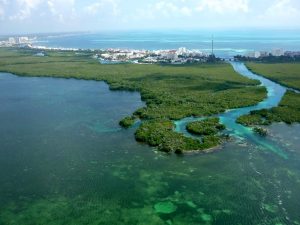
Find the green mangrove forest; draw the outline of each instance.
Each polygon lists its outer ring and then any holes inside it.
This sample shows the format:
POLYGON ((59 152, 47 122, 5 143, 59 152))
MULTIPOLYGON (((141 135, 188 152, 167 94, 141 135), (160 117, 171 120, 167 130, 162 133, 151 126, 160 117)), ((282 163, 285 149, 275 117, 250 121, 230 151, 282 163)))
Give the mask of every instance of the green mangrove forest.
POLYGON ((222 123, 221 125, 220 122, 219 118, 207 118, 209 119, 204 119, 206 120, 192 122, 187 124, 186 128, 189 132, 193 134, 206 136, 207 135, 215 135, 219 133, 221 131, 225 129, 225 127, 222 123))
POLYGON ((290 91, 288 91, 283 98, 278 107, 276 107, 269 109, 265 109, 254 111, 253 111, 248 115, 244 115, 238 118, 237 122, 244 125, 248 126, 257 125, 269 125, 274 122, 284 122, 288 124, 291 124, 296 122, 300 122, 300 94, 290 91))
POLYGON ((300 63, 259 63, 249 62, 245 64, 248 68, 248 69, 255 73, 274 81, 287 87, 293 88, 299 90, 300 90, 300 63))
MULTIPOLYGON (((112 90, 119 90, 136 91, 140 93, 142 100, 146 103, 145 107, 136 110, 133 115, 129 115, 120 121, 120 125, 126 128, 131 127, 139 118, 142 122, 135 134, 137 140, 156 147, 162 151, 179 153, 192 150, 201 150, 214 147, 220 144, 221 138, 217 135, 218 130, 224 129, 217 120, 201 122, 189 125, 188 129, 193 133, 197 133, 203 137, 198 140, 175 132, 173 120, 177 120, 187 117, 196 116, 194 117, 208 116, 223 112, 228 109, 243 107, 257 104, 266 97, 266 88, 258 86, 259 82, 242 76, 235 72, 229 63, 206 63, 186 65, 130 64, 100 64, 98 60, 93 58, 94 52, 88 51, 57 51, 45 50, 45 57, 36 56, 37 50, 31 49, 0 48, 0 71, 12 73, 21 76, 32 76, 47 77, 70 78, 101 81, 107 82, 112 90), (199 128, 202 124, 205 128, 199 128)), ((283 114, 290 111, 294 101, 299 98, 290 92, 283 100, 280 106, 274 111, 283 114)), ((258 119, 258 114, 253 114, 239 118, 239 123, 250 125, 245 121, 258 119)), ((299 107, 293 110, 295 117, 290 122, 299 121, 299 107)), ((265 123, 269 120, 267 116, 260 116, 260 121, 265 123)), ((276 120, 288 121, 282 117, 276 120)))
MULTIPOLYGON (((280 103, 278 107, 275 107, 271 109, 265 109, 253 111, 248 115, 244 115, 238 118, 237 122, 244 125, 248 126, 263 125, 269 125, 274 122, 284 122, 290 124, 300 122, 300 94, 292 91, 287 91, 280 103)), ((269 79, 291 88, 298 90, 300 90, 300 63, 258 63, 250 62, 246 64, 249 69, 255 73, 263 76, 269 79)))

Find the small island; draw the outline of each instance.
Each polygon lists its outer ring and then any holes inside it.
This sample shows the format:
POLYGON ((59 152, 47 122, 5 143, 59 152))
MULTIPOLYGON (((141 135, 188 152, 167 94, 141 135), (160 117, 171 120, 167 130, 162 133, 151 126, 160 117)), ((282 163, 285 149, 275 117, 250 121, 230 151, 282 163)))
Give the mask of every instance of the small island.
POLYGON ((157 147, 160 151, 169 152, 167 153, 173 152, 177 154, 180 154, 187 151, 197 151, 206 150, 218 146, 221 142, 220 137, 213 135, 206 135, 201 139, 192 138, 184 136, 182 133, 178 133, 174 131, 174 123, 169 120, 150 120, 152 121, 147 121, 142 124, 137 130, 135 134, 136 140, 142 142, 149 144, 150 146, 157 147))
POLYGON ((223 124, 220 124, 220 122, 219 118, 209 118, 201 121, 192 122, 187 125, 186 127, 187 131, 188 131, 193 134, 205 136, 211 135, 215 135, 226 128, 223 124))
POLYGON ((254 127, 253 130, 254 132, 263 137, 267 136, 268 133, 267 130, 261 127, 254 127))
POLYGON ((134 126, 132 125, 136 122, 137 118, 134 116, 128 116, 124 118, 119 122, 119 125, 123 127, 124 128, 128 128, 132 126, 134 126))

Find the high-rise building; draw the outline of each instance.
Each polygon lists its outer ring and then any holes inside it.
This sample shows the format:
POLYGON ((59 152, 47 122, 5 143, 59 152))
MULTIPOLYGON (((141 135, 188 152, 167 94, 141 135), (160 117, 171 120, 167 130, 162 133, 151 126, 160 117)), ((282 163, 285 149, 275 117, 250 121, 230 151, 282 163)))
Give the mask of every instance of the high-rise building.
POLYGON ((16 44, 16 39, 14 37, 10 37, 8 40, 9 44, 16 44))
POLYGON ((284 55, 284 51, 281 49, 273 49, 272 51, 272 55, 275 56, 283 56, 284 55))
POLYGON ((29 42, 29 38, 27 37, 19 37, 18 39, 18 43, 21 44, 25 44, 29 42))

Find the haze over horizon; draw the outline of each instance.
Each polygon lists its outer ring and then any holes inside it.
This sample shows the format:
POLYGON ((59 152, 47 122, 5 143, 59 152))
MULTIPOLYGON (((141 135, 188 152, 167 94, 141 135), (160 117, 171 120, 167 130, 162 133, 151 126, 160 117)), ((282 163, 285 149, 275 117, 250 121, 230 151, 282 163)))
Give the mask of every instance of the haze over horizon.
POLYGON ((294 0, 265 0, 261 1, 257 0, 169 0, 152 0, 146 1, 130 0, 128 1, 114 0, 12 0, 0 0, 0 34, 34 33, 47 32, 95 31, 110 30, 173 29, 228 29, 243 28, 274 29, 279 28, 300 29, 300 1, 294 0))

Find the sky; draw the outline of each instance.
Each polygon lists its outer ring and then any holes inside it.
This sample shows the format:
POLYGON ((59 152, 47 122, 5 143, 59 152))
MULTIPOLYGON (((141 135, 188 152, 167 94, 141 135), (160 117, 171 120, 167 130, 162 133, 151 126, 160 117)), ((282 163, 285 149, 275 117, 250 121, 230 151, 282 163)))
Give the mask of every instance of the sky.
POLYGON ((129 30, 192 29, 218 29, 251 28, 270 29, 277 28, 300 29, 300 0, 146 0, 35 0, 0 0, 0 34, 5 34, 59 32, 84 31, 129 30))

